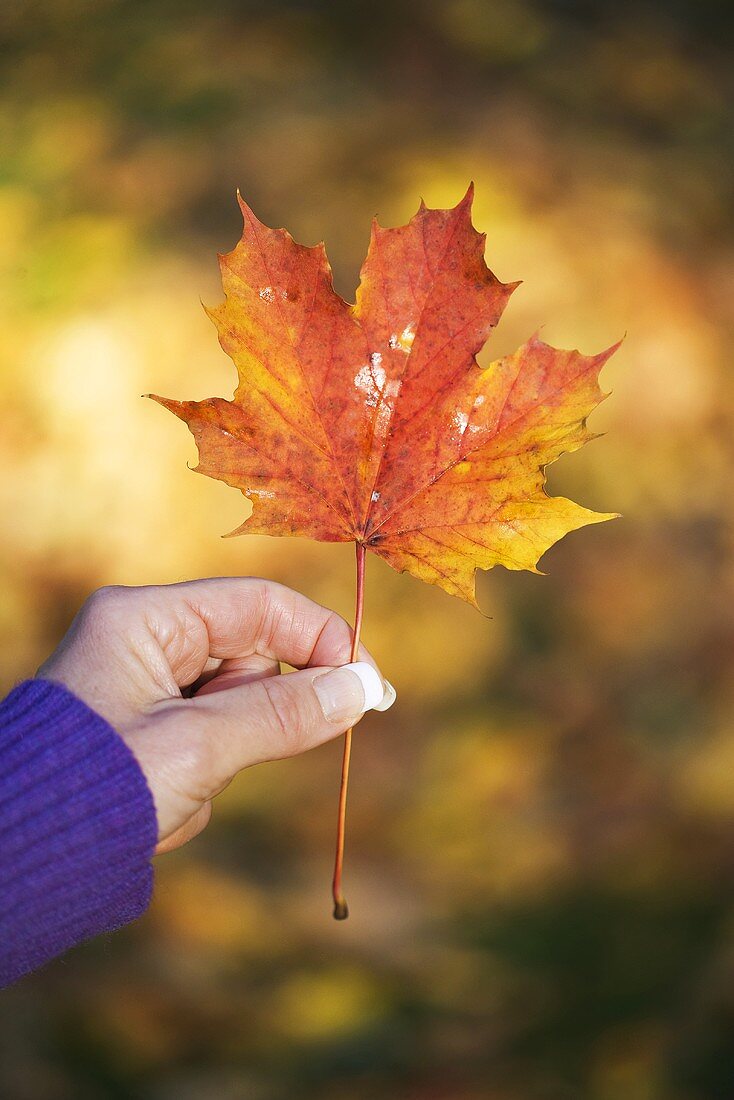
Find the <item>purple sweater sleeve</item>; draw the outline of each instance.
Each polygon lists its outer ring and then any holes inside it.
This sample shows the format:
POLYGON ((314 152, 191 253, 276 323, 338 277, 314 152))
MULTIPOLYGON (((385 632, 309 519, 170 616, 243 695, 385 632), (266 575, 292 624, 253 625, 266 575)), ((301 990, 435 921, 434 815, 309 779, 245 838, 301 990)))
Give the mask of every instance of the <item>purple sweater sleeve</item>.
POLYGON ((63 686, 43 680, 30 680, 18 685, 0 705, 0 986, 8 984, 88 937, 118 928, 145 912, 152 890, 151 857, 158 837, 153 798, 134 756, 110 725, 63 686))

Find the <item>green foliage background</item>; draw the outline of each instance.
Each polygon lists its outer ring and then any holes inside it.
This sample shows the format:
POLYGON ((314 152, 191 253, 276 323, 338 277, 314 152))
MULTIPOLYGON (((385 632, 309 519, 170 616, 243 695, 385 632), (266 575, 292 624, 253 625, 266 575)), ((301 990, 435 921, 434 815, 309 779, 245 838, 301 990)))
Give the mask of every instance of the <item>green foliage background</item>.
POLYGON ((219 300, 215 256, 238 238, 237 185, 267 223, 287 226, 305 243, 326 239, 339 291, 351 299, 373 212, 395 225, 412 214, 422 193, 430 206, 452 205, 475 178, 475 223, 488 233, 488 261, 502 280, 524 279, 493 342, 492 355, 509 350, 541 325, 549 342, 594 352, 628 332, 603 381, 615 392, 592 422, 606 437, 551 470, 551 488, 625 519, 570 536, 545 557, 546 578, 495 571, 479 583, 487 619, 442 594, 369 562, 365 639, 399 690, 399 706, 362 724, 356 741, 347 880, 353 918, 334 926, 328 900, 339 747, 243 775, 219 800, 211 828, 187 848, 158 862, 156 900, 144 919, 113 937, 88 944, 0 997, 0 1094, 12 1099, 226 1100, 728 1100, 734 1093, 734 675, 731 327, 734 277, 731 225, 731 21, 726 3, 551 3, 538 0, 399 0, 347 3, 138 0, 3 0, 0 107, 0 400, 0 676, 6 687, 35 670, 87 593, 102 583, 160 583, 203 574, 254 573, 271 576, 352 614, 352 555, 349 548, 258 538, 218 541, 244 517, 242 497, 185 469, 193 448, 182 426, 137 395, 150 391, 192 398, 231 393, 235 377, 198 302, 219 300))

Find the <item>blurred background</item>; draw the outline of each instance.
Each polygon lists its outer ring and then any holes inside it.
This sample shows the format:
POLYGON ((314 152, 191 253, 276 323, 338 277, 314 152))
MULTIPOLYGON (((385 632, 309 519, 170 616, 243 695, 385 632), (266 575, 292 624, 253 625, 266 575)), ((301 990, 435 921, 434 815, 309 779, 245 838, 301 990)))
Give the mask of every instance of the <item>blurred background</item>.
POLYGON ((90 943, 0 996, 0 1094, 13 1100, 210 1100, 729 1100, 734 1094, 734 606, 731 365, 727 337, 733 311, 731 21, 728 3, 506 0, 375 0, 353 3, 207 0, 2 0, 0 119, 0 513, 0 678, 5 689, 37 668, 88 593, 100 584, 167 582, 208 574, 253 573, 274 577, 352 616, 353 556, 350 547, 254 537, 220 541, 247 513, 242 496, 186 469, 196 452, 184 426, 138 395, 150 391, 187 399, 232 394, 236 376, 199 304, 220 300, 216 255, 239 239, 238 185, 261 218, 309 244, 325 238, 339 291, 351 301, 374 212, 385 225, 404 223, 423 196, 430 206, 453 205, 476 180, 475 225, 488 232, 487 261, 502 280, 523 279, 493 340, 492 359, 542 327, 548 342, 593 353, 628 333, 602 380, 613 393, 591 422, 605 436, 550 470, 550 489, 625 518, 571 535, 545 556, 546 577, 495 571, 478 582, 484 617, 441 592, 368 561, 365 640, 399 690, 399 706, 361 724, 355 747, 346 876, 352 918, 333 924, 329 897, 340 746, 243 774, 217 802, 212 827, 182 851, 157 860, 157 894, 148 915, 119 934, 90 943))

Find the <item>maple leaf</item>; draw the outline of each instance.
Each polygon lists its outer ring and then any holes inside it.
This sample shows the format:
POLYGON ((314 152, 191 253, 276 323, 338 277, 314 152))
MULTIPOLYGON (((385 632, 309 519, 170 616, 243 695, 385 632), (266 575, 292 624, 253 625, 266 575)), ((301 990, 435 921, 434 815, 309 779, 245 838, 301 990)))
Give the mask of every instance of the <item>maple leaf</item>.
MULTIPOLYGON (((244 220, 243 236, 233 251, 220 257, 225 302, 208 311, 218 330, 220 343, 237 367, 240 382, 232 400, 177 401, 153 397, 189 425, 199 451, 198 471, 240 489, 253 503, 252 515, 231 534, 301 535, 332 542, 355 542, 357 549, 357 600, 351 660, 356 659, 362 619, 366 549, 397 568, 475 604, 475 571, 496 565, 536 571, 539 558, 557 539, 582 526, 615 517, 545 493, 545 466, 592 438, 585 419, 603 397, 597 375, 615 347, 594 356, 558 350, 533 337, 515 353, 480 369, 475 360, 517 284, 501 284, 484 261, 485 237, 471 226, 471 186, 463 200, 451 210, 420 209, 405 227, 383 229, 375 220, 354 306, 336 295, 324 246, 302 247, 284 230, 265 227, 239 197, 244 220)), ((333 891, 335 918, 348 916, 341 885, 351 733, 347 732, 344 746, 333 891)))
POLYGON ((234 251, 219 257, 226 301, 207 312, 218 328, 220 343, 237 367, 240 382, 232 400, 177 401, 154 397, 188 424, 200 451, 197 471, 239 488, 253 503, 252 515, 231 534, 300 535, 326 541, 355 541, 391 564, 475 604, 475 572, 495 565, 536 571, 541 554, 570 530, 614 517, 545 493, 544 467, 591 438, 585 419, 603 397, 597 375, 615 347, 594 356, 554 349, 534 336, 515 353, 480 369, 475 360, 517 284, 501 284, 484 263, 485 236, 471 226, 472 187, 452 210, 420 209, 406 227, 383 229, 375 220, 354 307, 336 295, 324 246, 302 247, 284 230, 264 227, 240 197, 245 229, 234 251))

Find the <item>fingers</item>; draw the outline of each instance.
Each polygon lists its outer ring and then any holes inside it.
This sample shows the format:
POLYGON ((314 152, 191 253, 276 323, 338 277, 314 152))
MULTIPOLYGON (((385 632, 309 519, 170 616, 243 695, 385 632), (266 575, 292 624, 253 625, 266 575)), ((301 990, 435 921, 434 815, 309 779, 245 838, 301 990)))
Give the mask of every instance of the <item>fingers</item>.
POLYGON ((213 770, 212 781, 214 788, 225 782, 241 769, 256 763, 295 755, 336 737, 358 721, 368 709, 385 709, 394 702, 395 692, 372 666, 364 661, 335 668, 314 668, 262 680, 192 700, 188 705, 196 709, 196 721, 203 724, 199 732, 207 739, 208 757, 213 770))
POLYGON ((340 616, 280 584, 253 578, 217 578, 174 585, 102 590, 86 604, 61 648, 39 673, 64 682, 116 727, 138 759, 154 795, 161 839, 172 838, 177 829, 204 827, 207 812, 199 809, 240 770, 255 763, 294 755, 331 739, 355 724, 368 709, 386 709, 396 697, 367 652, 360 648, 359 661, 348 665, 353 631, 340 616), (278 676, 280 660, 302 670, 278 676), (179 687, 198 686, 195 697, 182 699, 179 687))
MULTIPOLYGON (((159 588, 155 591, 190 607, 207 627, 210 656, 221 659, 235 658, 255 652, 275 660, 287 662, 297 668, 342 664, 350 660, 352 631, 344 619, 301 594, 277 583, 257 578, 213 578, 159 588)), ((360 659, 375 664, 366 650, 360 648, 360 659)))
POLYGON ((126 733, 125 739, 136 756, 146 776, 155 801, 160 841, 166 840, 191 819, 201 805, 219 793, 240 770, 258 763, 298 754, 335 737, 357 723, 367 709, 386 710, 395 700, 395 691, 371 664, 359 662, 335 668, 311 668, 283 675, 267 676, 187 699, 161 701, 150 710, 145 721, 126 733))
MULTIPOLYGON (((115 668, 125 706, 109 714, 113 721, 125 716, 136 699, 144 704, 178 695, 179 689, 215 678, 218 666, 258 655, 272 662, 284 661, 298 668, 343 664, 350 660, 352 631, 342 617, 282 585, 257 578, 213 578, 174 585, 102 589, 88 600, 60 649, 40 671, 41 675, 76 676, 76 681, 108 683, 110 666, 115 668)), ((374 664, 370 655, 361 646, 359 658, 374 664)))
POLYGON ((155 802, 161 852, 189 837, 188 830, 206 822, 200 815, 202 805, 219 793, 240 770, 258 763, 295 755, 339 735, 359 720, 368 708, 389 705, 394 697, 374 667, 364 662, 335 668, 313 668, 284 675, 268 677, 188 699, 167 700, 152 709, 145 723, 127 732, 125 738, 145 774, 155 802))

